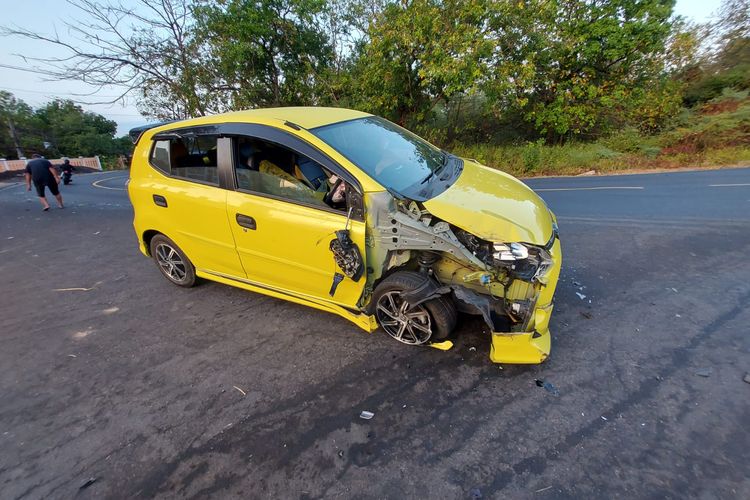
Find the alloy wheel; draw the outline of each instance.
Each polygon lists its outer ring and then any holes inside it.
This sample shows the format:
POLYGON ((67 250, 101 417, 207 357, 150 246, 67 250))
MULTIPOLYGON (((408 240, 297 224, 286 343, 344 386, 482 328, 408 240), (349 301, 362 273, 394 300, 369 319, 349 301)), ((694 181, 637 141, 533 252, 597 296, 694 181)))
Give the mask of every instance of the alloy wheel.
POLYGON ((165 275, 171 280, 177 283, 184 281, 187 274, 187 269, 185 263, 176 249, 165 243, 159 243, 156 248, 156 260, 165 275))
POLYGON ((426 343, 432 336, 431 320, 429 312, 421 305, 411 306, 401 297, 400 291, 385 292, 379 299, 376 308, 376 316, 379 323, 388 334, 400 342, 411 345, 420 345, 426 343))

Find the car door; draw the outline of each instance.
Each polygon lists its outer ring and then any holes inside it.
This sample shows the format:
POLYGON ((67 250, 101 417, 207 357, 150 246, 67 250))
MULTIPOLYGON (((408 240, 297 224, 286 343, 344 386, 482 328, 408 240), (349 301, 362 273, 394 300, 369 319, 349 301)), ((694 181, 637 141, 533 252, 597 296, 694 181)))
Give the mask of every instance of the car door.
POLYGON ((149 161, 160 173, 155 172, 144 181, 143 189, 149 199, 145 201, 152 209, 153 228, 165 234, 181 247, 197 269, 213 271, 228 275, 243 277, 244 271, 235 247, 232 230, 226 216, 227 187, 220 177, 217 166, 218 147, 221 140, 216 134, 199 130, 183 129, 155 135, 149 161))
MULTIPOLYGON (((336 265, 330 245, 337 232, 348 227, 350 237, 364 259, 365 227, 360 195, 356 190, 355 181, 324 155, 304 142, 285 132, 258 129, 253 136, 235 135, 235 154, 233 158, 236 189, 227 194, 227 216, 233 232, 237 250, 248 280, 254 283, 299 295, 328 300, 344 306, 355 307, 362 293, 366 279, 366 275, 354 280, 343 275, 336 265), (351 203, 334 208, 323 201, 321 192, 295 183, 291 170, 286 174, 263 171, 264 163, 282 163, 277 158, 287 153, 298 163, 311 160, 326 168, 327 173, 337 172, 342 180, 347 175, 345 185, 351 203), (248 167, 240 154, 239 145, 243 140, 271 146, 277 157, 262 151, 254 151, 266 159, 248 167), (343 278, 334 288, 332 283, 337 272, 343 278)), ((365 270, 365 264, 363 259, 361 265, 365 270)))

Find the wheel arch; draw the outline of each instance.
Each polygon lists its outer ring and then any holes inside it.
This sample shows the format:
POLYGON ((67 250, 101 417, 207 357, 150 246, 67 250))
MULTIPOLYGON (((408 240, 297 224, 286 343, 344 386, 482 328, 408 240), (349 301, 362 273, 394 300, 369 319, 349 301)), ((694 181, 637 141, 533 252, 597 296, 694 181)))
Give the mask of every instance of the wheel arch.
POLYGON ((168 236, 161 232, 153 229, 150 229, 143 232, 142 239, 143 244, 145 249, 148 256, 152 256, 150 247, 152 239, 157 235, 161 234, 168 237, 168 236))

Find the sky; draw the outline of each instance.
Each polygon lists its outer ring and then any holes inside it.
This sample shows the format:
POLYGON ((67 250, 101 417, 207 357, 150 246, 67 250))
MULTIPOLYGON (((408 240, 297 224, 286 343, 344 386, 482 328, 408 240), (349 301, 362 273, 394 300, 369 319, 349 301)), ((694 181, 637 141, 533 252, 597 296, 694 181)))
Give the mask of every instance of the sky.
MULTIPOLYGON (((86 94, 92 90, 80 81, 67 81, 51 82, 31 72, 7 68, 1 66, 10 66, 26 68, 30 65, 19 54, 29 57, 44 57, 52 55, 65 55, 61 52, 51 53, 51 47, 41 42, 33 42, 20 38, 6 37, 0 39, 0 90, 9 91, 33 107, 40 106, 55 98, 68 98, 82 100, 74 94, 86 94)), ((75 18, 76 10, 61 0, 0 0, 0 25, 7 26, 14 25, 24 27, 32 26, 38 33, 52 34, 56 29, 64 36, 63 21, 75 18)), ((81 104, 85 110, 96 112, 118 123, 118 135, 124 135, 131 128, 148 122, 138 112, 133 98, 129 98, 123 103, 107 105, 81 104)), ((676 0, 675 13, 695 22, 706 22, 718 9, 722 0, 676 0)), ((104 101, 118 94, 116 89, 103 89, 98 94, 88 98, 90 102, 97 101, 104 101)))

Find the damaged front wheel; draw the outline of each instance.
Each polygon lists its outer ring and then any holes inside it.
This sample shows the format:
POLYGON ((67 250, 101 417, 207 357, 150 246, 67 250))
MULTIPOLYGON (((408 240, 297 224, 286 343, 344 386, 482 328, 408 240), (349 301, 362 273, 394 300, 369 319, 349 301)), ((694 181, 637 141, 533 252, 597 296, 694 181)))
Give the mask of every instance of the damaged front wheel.
POLYGON ((401 271, 393 274, 380 283, 373 294, 373 301, 375 305, 375 315, 380 326, 392 337, 400 342, 411 345, 421 345, 430 341, 443 340, 451 333, 456 323, 456 312, 455 307, 450 299, 444 296, 440 296, 415 305, 409 303, 403 298, 404 293, 415 289, 423 284, 428 277, 421 273, 401 271))

